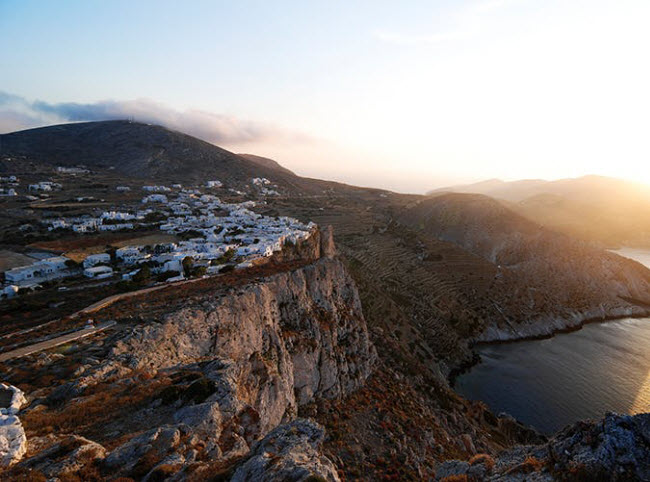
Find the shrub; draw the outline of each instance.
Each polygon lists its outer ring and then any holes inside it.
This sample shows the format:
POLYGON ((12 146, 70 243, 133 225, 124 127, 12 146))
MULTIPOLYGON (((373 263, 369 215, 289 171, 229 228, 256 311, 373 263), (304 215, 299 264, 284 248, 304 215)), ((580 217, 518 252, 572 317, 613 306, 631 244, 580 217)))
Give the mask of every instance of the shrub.
POLYGON ((161 273, 157 276, 156 280, 160 282, 164 282, 171 278, 181 275, 178 271, 167 271, 162 273, 161 273))
POLYGON ((490 455, 486 454, 475 454, 469 461, 470 465, 483 464, 488 472, 492 471, 495 465, 494 459, 490 455))
POLYGON ((460 474, 458 475, 451 475, 446 477, 440 480, 442 481, 439 482, 468 482, 468 476, 465 474, 460 474))
POLYGON ((191 273, 192 268, 194 263, 194 261, 192 257, 186 256, 182 261, 182 265, 184 272, 185 276, 189 276, 191 273))

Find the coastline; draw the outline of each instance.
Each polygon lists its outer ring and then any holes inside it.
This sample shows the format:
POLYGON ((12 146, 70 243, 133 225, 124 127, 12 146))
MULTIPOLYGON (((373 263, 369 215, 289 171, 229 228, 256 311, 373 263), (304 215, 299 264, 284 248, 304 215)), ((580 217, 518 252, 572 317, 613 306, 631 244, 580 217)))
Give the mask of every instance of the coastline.
POLYGON ((605 316, 585 318, 576 324, 572 325, 568 324, 564 327, 559 327, 551 332, 538 334, 522 335, 518 337, 496 339, 494 340, 475 340, 470 343, 469 347, 472 352, 472 357, 464 361, 457 366, 451 369, 447 377, 450 388, 454 389, 456 380, 460 376, 466 373, 481 362, 481 355, 474 349, 477 347, 491 345, 496 345, 514 343, 524 341, 528 341, 549 339, 559 334, 575 332, 580 330, 588 324, 599 323, 604 323, 627 319, 633 319, 650 318, 650 309, 646 309, 644 313, 637 313, 626 315, 607 315, 605 316))

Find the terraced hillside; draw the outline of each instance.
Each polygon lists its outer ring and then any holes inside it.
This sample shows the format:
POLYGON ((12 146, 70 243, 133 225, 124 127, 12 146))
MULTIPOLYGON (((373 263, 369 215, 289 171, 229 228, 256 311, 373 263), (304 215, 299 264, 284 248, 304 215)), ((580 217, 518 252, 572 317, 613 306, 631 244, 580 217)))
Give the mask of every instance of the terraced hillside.
POLYGON ((430 199, 414 196, 359 191, 354 193, 331 193, 310 204, 306 199, 286 199, 270 201, 267 210, 333 226, 338 247, 358 285, 370 328, 402 348, 403 356, 427 360, 435 373, 445 376, 473 358, 468 345, 477 340, 537 336, 576 326, 588 319, 647 313, 650 296, 650 273, 638 264, 540 227, 485 196, 450 194, 430 199))
POLYGON ((539 226, 511 211, 498 202, 486 196, 462 194, 447 194, 416 202, 405 210, 400 220, 420 233, 453 243, 494 265, 506 291, 493 293, 492 299, 499 304, 504 320, 492 319, 485 327, 480 339, 508 339, 549 334, 560 329, 572 328, 589 319, 646 314, 650 303, 650 272, 640 264, 539 226))
MULTIPOLYGON (((333 226, 337 245, 360 289, 361 297, 370 328, 390 345, 384 356, 395 357, 393 343, 402 348, 401 356, 428 361, 427 365, 442 378, 452 369, 469 361, 472 356, 467 343, 489 320, 503 316, 493 299, 508 291, 507 280, 497 276, 497 268, 491 263, 451 243, 418 234, 411 228, 395 221, 395 214, 403 210, 415 197, 392 194, 386 198, 371 192, 353 196, 333 196, 322 200, 320 209, 290 199, 269 201, 269 209, 306 219, 311 219, 323 226, 329 224, 333 226)), ((380 340, 377 349, 383 348, 380 340)))

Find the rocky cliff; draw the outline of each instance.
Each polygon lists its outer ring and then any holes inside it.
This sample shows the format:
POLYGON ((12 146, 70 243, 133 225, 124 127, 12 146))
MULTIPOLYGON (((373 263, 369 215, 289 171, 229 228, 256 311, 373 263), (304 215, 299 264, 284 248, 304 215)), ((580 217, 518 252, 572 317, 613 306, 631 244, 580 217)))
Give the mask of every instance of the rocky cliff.
MULTIPOLYGON (((315 231, 312 238, 294 249, 313 255, 310 263, 286 271, 281 263, 274 267, 276 273, 242 282, 214 286, 209 291, 198 288, 180 304, 169 303, 180 294, 173 291, 136 300, 140 323, 125 325, 105 343, 105 359, 78 367, 75 378, 53 390, 41 390, 39 399, 28 408, 25 420, 33 455, 18 465, 18 470, 37 470, 47 476, 82 473, 89 464, 102 474, 157 480, 162 476, 180 479, 192 476, 200 479, 215 472, 231 473, 238 465, 235 480, 265 480, 255 475, 264 468, 299 481, 315 475, 326 480, 339 480, 332 463, 318 451, 325 433, 317 423, 298 418, 298 408, 313 401, 343 397, 362 385, 373 369, 376 353, 370 341, 357 290, 341 262, 332 256, 331 233, 315 231), (120 386, 149 393, 146 404, 124 409, 134 411, 121 422, 112 426, 113 432, 91 438, 92 432, 81 430, 70 439, 44 441, 42 437, 30 437, 46 413, 54 420, 81 406, 93 406, 100 393, 114 393, 120 386), (42 445, 47 445, 57 457, 43 457, 42 445), (92 452, 92 457, 80 460, 79 452, 92 452)), ((128 400, 139 399, 139 394, 129 393, 128 400)), ((120 396, 113 396, 110 402, 119 405, 120 396)))

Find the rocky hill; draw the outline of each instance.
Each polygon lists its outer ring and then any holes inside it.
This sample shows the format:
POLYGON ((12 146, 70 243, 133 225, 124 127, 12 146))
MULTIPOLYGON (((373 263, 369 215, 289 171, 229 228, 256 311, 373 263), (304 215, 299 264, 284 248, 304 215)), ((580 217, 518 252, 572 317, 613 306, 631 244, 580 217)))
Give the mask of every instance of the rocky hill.
POLYGON ((286 174, 295 176, 295 173, 284 167, 275 160, 264 157, 251 154, 243 154, 241 153, 237 155, 239 156, 260 165, 286 174))
POLYGON ((506 182, 497 179, 466 185, 438 189, 427 194, 436 195, 447 192, 483 194, 506 202, 508 207, 537 223, 581 239, 599 242, 609 247, 624 246, 650 246, 650 187, 639 183, 601 176, 585 176, 578 178, 553 181, 535 180, 525 180, 506 182))
POLYGON ((188 135, 159 126, 125 121, 102 121, 57 125, 0 135, 0 158, 22 158, 29 161, 61 166, 83 165, 96 169, 111 169, 120 174, 139 178, 202 183, 210 179, 217 179, 225 183, 237 185, 249 182, 252 177, 265 177, 277 183, 295 176, 290 171, 279 169, 260 162, 255 162, 188 135))
POLYGON ((500 203, 486 196, 463 194, 446 194, 419 201, 405 211, 401 219, 408 225, 435 238, 453 243, 494 265, 496 270, 492 284, 501 287, 493 298, 502 316, 488 320, 478 338, 485 341, 547 335, 555 331, 574 327, 587 320, 621 316, 647 314, 650 303, 650 271, 637 263, 544 228, 511 211, 500 203))

